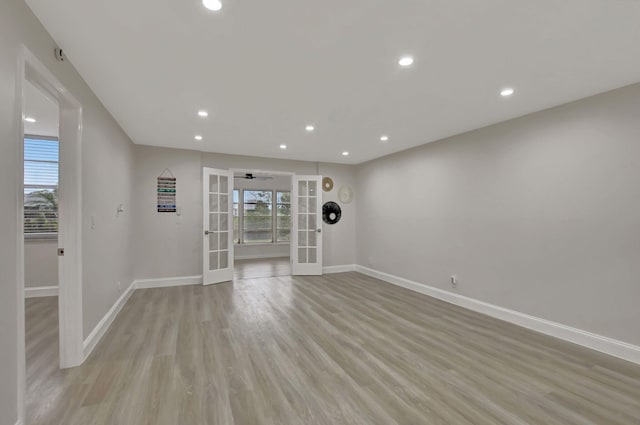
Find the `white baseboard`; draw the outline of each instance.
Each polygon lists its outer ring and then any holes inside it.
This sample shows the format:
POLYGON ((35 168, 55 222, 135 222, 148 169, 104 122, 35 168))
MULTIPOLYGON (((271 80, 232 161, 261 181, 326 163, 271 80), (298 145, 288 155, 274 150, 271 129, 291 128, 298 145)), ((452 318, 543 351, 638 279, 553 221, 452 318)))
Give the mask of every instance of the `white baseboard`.
POLYGON ((407 289, 424 294, 443 301, 511 323, 554 337, 635 363, 640 365, 640 347, 621 341, 529 315, 440 289, 362 266, 356 264, 356 271, 358 272, 407 289))
POLYGON ((235 260, 242 260, 263 259, 284 258, 289 258, 289 253, 287 252, 288 253, 284 253, 276 254, 278 253, 270 254, 257 254, 253 255, 237 256, 234 257, 235 260))
POLYGON ((105 334, 123 307, 129 299, 135 289, 135 282, 133 282, 124 292, 93 330, 83 343, 83 350, 84 360, 87 359, 95 347, 105 334))
POLYGON ((53 285, 51 286, 29 287, 24 287, 24 294, 25 298, 30 298, 47 297, 58 296, 59 289, 58 286, 53 285))
POLYGON ((148 279, 139 279, 134 281, 134 288, 139 289, 162 288, 166 287, 185 286, 202 284, 202 274, 197 276, 189 276, 168 278, 148 279))
POLYGON ((164 278, 156 279, 140 279, 134 281, 114 304, 101 320, 91 333, 83 343, 83 348, 84 360, 86 360, 100 340, 105 334, 123 307, 136 289, 160 288, 167 287, 202 284, 202 276, 189 276, 187 277, 164 278))
POLYGON ((347 272, 351 272, 356 270, 356 265, 354 264, 351 264, 347 265, 343 265, 329 266, 323 267, 323 273, 326 274, 342 273, 347 272))

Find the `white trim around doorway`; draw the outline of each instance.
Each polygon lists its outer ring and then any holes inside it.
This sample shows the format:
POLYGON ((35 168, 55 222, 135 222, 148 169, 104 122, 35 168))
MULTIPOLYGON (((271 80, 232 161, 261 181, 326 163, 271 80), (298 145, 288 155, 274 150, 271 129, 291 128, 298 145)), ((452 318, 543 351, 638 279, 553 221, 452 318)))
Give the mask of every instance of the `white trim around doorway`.
POLYGON ((81 253, 81 152, 82 130, 82 105, 28 48, 22 46, 18 61, 18 71, 16 85, 16 114, 15 119, 19 121, 19 138, 14 142, 20 144, 19 154, 16 159, 19 163, 17 180, 18 184, 17 203, 19 221, 17 239, 18 277, 17 281, 18 307, 18 354, 17 359, 18 383, 18 418, 24 418, 25 409, 26 367, 25 360, 24 259, 23 192, 24 156, 23 152, 24 134, 23 114, 24 96, 24 85, 28 81, 59 106, 60 173, 59 178, 59 248, 64 248, 64 255, 59 261, 59 294, 60 368, 79 366, 83 361, 82 268, 81 253))

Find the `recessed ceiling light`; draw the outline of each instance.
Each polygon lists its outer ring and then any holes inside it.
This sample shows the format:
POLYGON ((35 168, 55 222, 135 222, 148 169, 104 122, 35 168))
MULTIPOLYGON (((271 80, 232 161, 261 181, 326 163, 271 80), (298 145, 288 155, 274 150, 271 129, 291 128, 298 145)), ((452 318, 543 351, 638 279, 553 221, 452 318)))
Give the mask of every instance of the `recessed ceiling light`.
POLYGON ((313 132, 315 129, 316 128, 312 125, 307 125, 305 128, 307 132, 313 132))
POLYGON ((341 153, 343 154, 341 155, 345 156, 349 156, 349 152, 347 151, 345 151, 341 153))
POLYGON ((383 142, 385 142, 389 140, 389 136, 385 135, 384 135, 380 137, 380 140, 383 142))
POLYGON ((202 0, 203 5, 208 9, 213 11, 217 11, 221 10, 222 6, 222 4, 220 0, 202 0))
POLYGON ((404 56, 402 57, 401 57, 398 63, 402 66, 405 67, 411 66, 414 62, 414 58, 410 56, 404 56))
POLYGON ((208 112, 204 110, 200 110, 199 112, 198 110, 198 116, 203 117, 208 117, 208 112))
POLYGON ((280 147, 280 149, 284 149, 283 150, 287 149, 287 145, 285 144, 281 144, 280 147))
POLYGON ((31 117, 27 117, 23 120, 30 123, 35 123, 36 121, 37 120, 31 117))
POLYGON ((193 138, 198 141, 202 141, 203 140, 203 136, 199 135, 197 135, 193 138))
POLYGON ((512 96, 515 92, 516 91, 512 88, 504 88, 500 93, 501 96, 503 97, 507 97, 512 96))

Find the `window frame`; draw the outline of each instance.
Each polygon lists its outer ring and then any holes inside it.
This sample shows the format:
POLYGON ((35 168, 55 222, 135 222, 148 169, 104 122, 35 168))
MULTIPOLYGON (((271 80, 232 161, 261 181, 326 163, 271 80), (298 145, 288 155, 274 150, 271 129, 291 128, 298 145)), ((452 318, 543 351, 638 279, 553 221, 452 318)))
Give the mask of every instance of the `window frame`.
POLYGON ((277 204, 278 206, 277 195, 280 192, 287 192, 291 193, 292 189, 267 189, 245 188, 234 188, 234 191, 238 191, 238 230, 239 236, 238 241, 234 240, 235 245, 255 246, 276 245, 289 245, 292 241, 278 241, 277 238, 277 204), (272 242, 246 242, 244 236, 244 204, 244 192, 247 191, 271 192, 271 207, 272 229, 271 227, 272 238, 272 242))
POLYGON ((274 208, 274 198, 273 200, 274 191, 267 189, 243 189, 242 193, 243 195, 243 208, 242 212, 243 216, 242 243, 248 245, 261 245, 259 244, 268 245, 275 243, 274 234, 273 224, 274 208), (271 218, 270 223, 270 229, 266 229, 247 230, 244 226, 246 223, 246 205, 245 192, 255 192, 270 193, 270 202, 268 203, 270 211, 270 215, 253 216, 255 217, 264 218, 271 218), (256 232, 254 233, 268 232, 266 231, 270 231, 271 235, 271 242, 264 241, 252 242, 247 242, 245 239, 246 233, 256 232))
POLYGON ((274 243, 279 244, 291 243, 291 230, 292 218, 291 209, 292 205, 291 198, 291 190, 274 190, 275 200, 274 204, 275 208, 273 215, 274 222, 273 226, 274 230, 274 243), (288 205, 289 207, 289 232, 289 240, 279 241, 278 238, 278 230, 287 230, 278 227, 278 208, 282 205, 288 205), (289 204, 278 202, 278 193, 289 193, 289 204))
MULTIPOLYGON (((25 213, 24 200, 24 189, 30 188, 37 189, 59 189, 59 176, 58 179, 58 184, 54 187, 51 185, 39 185, 39 187, 30 187, 36 185, 26 185, 24 182, 24 163, 31 160, 26 160, 23 155, 22 161, 23 163, 23 211, 22 213, 23 227, 22 231, 25 241, 37 241, 58 240, 59 235, 59 214, 58 216, 58 231, 54 232, 35 233, 25 233, 24 224, 25 219, 24 217, 25 213)), ((28 133, 23 135, 22 148, 24 152, 26 140, 38 140, 55 141, 58 145, 58 161, 56 162, 58 166, 58 177, 60 173, 60 160, 59 156, 60 152, 60 142, 59 137, 32 134, 28 133)), ((60 206, 58 204, 58 208, 57 212, 59 213, 60 206)))
POLYGON ((233 213, 237 204, 238 218, 238 229, 237 240, 235 233, 236 230, 235 225, 235 214, 233 217, 233 230, 234 234, 233 241, 234 245, 240 244, 242 240, 243 218, 244 217, 243 210, 244 206, 243 197, 243 193, 242 189, 236 189, 234 188, 232 192, 232 209, 233 213), (235 195, 236 191, 238 194, 238 203, 235 202, 235 195))

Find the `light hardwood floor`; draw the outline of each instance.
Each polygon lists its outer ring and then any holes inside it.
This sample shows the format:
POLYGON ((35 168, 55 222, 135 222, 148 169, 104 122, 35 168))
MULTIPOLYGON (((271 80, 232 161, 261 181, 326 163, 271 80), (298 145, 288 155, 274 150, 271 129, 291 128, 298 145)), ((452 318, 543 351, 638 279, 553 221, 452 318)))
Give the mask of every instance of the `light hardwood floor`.
POLYGON ((26 389, 25 408, 27 412, 34 414, 34 420, 41 407, 47 405, 49 397, 60 388, 59 381, 55 378, 62 375, 59 370, 58 307, 58 297, 45 297, 43 298, 31 298, 25 300, 26 378, 26 389))
POLYGON ((27 424, 86 425, 114 424, 133 425, 154 424, 181 425, 336 424, 365 425, 454 424, 473 425, 494 424, 599 425, 640 424, 640 367, 407 291, 354 272, 320 277, 283 277, 248 279, 208 287, 194 286, 136 291, 87 362, 79 368, 56 372, 40 384, 30 398, 42 400, 38 407, 31 404, 27 424))
POLYGON ((279 258, 234 260, 234 280, 242 279, 261 278, 291 275, 290 257, 281 257, 279 258))

